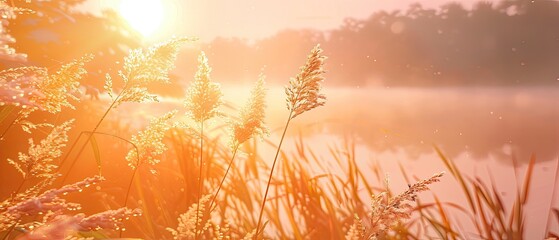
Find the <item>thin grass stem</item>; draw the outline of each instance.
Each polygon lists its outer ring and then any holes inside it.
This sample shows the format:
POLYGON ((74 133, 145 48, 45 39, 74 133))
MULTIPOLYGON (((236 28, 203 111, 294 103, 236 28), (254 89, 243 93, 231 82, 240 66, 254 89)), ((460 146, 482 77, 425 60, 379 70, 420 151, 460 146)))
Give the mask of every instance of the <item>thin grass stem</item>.
MULTIPOLYGON (((13 194, 12 199, 17 195, 23 186, 27 179, 25 176, 21 182, 18 187, 13 194)), ((7 239, 7 238, 15 228, 16 224, 17 226, 17 220, 8 230, 6 234, 2 239, 3 240, 7 239)))
POLYGON ((198 190, 199 190, 197 198, 196 220, 195 225, 195 240, 198 240, 198 228, 199 218, 198 214, 199 214, 200 201, 200 197, 202 193, 203 180, 202 176, 203 170, 203 140, 204 134, 203 136, 204 125, 204 121, 201 121, 200 126, 200 160, 198 184, 198 190))
POLYGON ((293 110, 291 110, 287 121, 280 140, 275 156, 272 166, 267 184, 265 193, 262 202, 258 220, 256 231, 253 238, 255 240, 257 239, 260 231, 261 222, 268 193, 275 166, 278 158, 285 135, 293 114, 293 110))
POLYGON ((13 121, 11 121, 11 122, 0 136, 0 140, 2 140, 7 133, 16 122, 18 121, 21 114, 21 112, 20 110, 13 121))
POLYGON ((231 159, 229 163, 226 171, 219 185, 217 190, 212 199, 209 205, 210 212, 213 211, 212 207, 217 197, 229 172, 234 160, 239 147, 239 144, 236 144, 234 148, 233 154, 231 159))
MULTIPOLYGON (((127 191, 125 196, 124 207, 127 207, 127 203, 129 198, 129 194, 130 194, 134 178, 135 178, 137 171, 140 165, 139 158, 136 166, 137 167, 135 167, 129 184, 128 187, 127 191)), ((121 229, 120 229, 119 238, 123 238, 122 237, 123 230, 121 229)), ((138 153, 137 155, 139 155, 138 153)))
POLYGON ((24 177, 22 181, 21 182, 18 187, 13 194, 14 198, 16 194, 17 195, 22 188, 27 179, 27 177, 24 177))
MULTIPOLYGON (((119 100, 123 93, 126 92, 128 85, 129 82, 127 82, 123 89, 119 94, 112 102, 111 104, 97 123, 87 138, 86 142, 83 144, 78 153, 71 163, 67 173, 63 176, 61 185, 62 184, 63 186, 68 176, 75 165, 77 161, 77 160, 83 152, 88 143, 91 139, 93 135, 97 132, 97 130, 110 111, 119 100)), ((69 157, 70 153, 69 151, 68 153, 65 157, 61 162, 61 167, 68 157, 69 157)), ((79 138, 74 141, 76 142, 80 139, 79 138)))
MULTIPOLYGON (((2 240, 6 240, 15 228, 17 224, 17 220, 10 228, 7 232, 2 239, 2 240)), ((19 222, 19 219, 18 220, 19 222)))
POLYGON ((556 170, 554 178, 551 199, 548 209, 548 213, 545 231, 544 234, 545 237, 547 237, 550 232, 550 227, 552 218, 553 210, 553 203, 557 201, 555 201, 557 193, 557 183, 559 179, 559 157, 555 168, 555 170, 556 170))

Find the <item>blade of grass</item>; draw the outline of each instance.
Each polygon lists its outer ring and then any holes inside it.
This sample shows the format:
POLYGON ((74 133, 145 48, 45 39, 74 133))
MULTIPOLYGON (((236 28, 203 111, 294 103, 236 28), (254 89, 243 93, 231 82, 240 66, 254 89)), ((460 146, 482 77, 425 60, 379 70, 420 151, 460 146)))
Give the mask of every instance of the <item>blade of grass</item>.
POLYGON ((531 181, 534 168, 536 162, 536 158, 535 154, 532 154, 530 161, 528 165, 528 169, 526 171, 525 178, 524 178, 522 195, 521 199, 521 203, 524 204, 527 202, 529 196, 530 188, 531 181))
POLYGON ((553 203, 556 202, 557 187, 557 183, 559 179, 559 157, 557 163, 555 166, 555 177, 554 175, 552 198, 549 205, 548 209, 548 213, 547 222, 545 230, 544 235, 550 233, 550 229, 552 213, 555 213, 557 218, 557 223, 559 223, 559 210, 555 209, 553 209, 553 203))
POLYGON ((440 149, 436 146, 434 146, 435 149, 437 153, 441 159, 448 169, 452 174, 459 182, 467 199, 470 206, 470 208, 473 212, 474 215, 476 215, 477 211, 469 188, 464 179, 464 178, 461 173, 457 169, 453 162, 447 158, 445 156, 440 149))
POLYGON ((15 108, 15 106, 11 105, 0 106, 0 123, 4 123, 3 122, 12 112, 15 108))
POLYGON ((92 149, 93 149, 95 159, 97 164, 98 170, 98 174, 101 175, 101 160, 99 148, 98 144, 95 137, 93 136, 91 136, 91 141, 90 141, 92 149))
POLYGON ((479 208, 479 212, 477 215, 481 221, 485 234, 484 238, 492 240, 493 239, 492 230, 492 225, 488 222, 486 213, 482 204, 480 196, 481 194, 481 190, 478 185, 474 185, 474 195, 476 202, 476 203, 479 208))

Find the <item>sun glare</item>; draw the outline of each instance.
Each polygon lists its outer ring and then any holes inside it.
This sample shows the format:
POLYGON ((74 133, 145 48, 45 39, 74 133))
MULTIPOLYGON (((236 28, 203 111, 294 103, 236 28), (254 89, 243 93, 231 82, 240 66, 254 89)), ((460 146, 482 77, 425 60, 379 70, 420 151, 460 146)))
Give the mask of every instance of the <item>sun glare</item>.
POLYGON ((132 27, 144 36, 147 37, 153 34, 161 24, 163 17, 163 6, 161 0, 122 0, 119 9, 119 11, 125 20, 127 20, 132 27))

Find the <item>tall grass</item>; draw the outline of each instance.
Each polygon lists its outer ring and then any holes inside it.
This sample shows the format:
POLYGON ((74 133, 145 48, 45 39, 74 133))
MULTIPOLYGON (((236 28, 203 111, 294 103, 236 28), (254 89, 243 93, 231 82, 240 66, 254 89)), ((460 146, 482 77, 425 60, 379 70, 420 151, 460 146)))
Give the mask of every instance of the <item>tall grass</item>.
MULTIPOLYGON (((525 209, 529 199, 534 198, 531 188, 531 184, 533 180, 534 167, 536 166, 536 158, 533 154, 529 161, 522 181, 522 185, 517 186, 518 178, 516 171, 519 167, 517 162, 513 157, 512 162, 515 179, 515 190, 514 201, 509 209, 501 195, 502 194, 495 182, 490 171, 490 181, 487 181, 477 176, 470 177, 464 174, 455 163, 444 155, 441 149, 435 146, 435 150, 446 167, 451 174, 457 181, 467 202, 467 206, 461 206, 451 203, 441 203, 439 199, 435 197, 435 204, 422 204, 419 208, 424 208, 421 212, 421 217, 430 223, 437 233, 442 238, 456 239, 463 238, 496 239, 524 239, 527 237, 526 224, 526 218, 530 213, 525 209), (466 214, 469 220, 475 226, 475 232, 471 235, 464 232, 459 222, 451 222, 448 217, 446 211, 453 208, 466 214), (426 206, 435 207, 435 212, 428 211, 426 206)), ((543 236, 554 236, 550 231, 550 223, 548 220, 543 236)), ((556 165, 556 173, 552 184, 554 187, 559 176, 559 165, 556 165)), ((552 197, 556 194, 557 188, 552 188, 552 197)), ((550 214, 554 211, 550 205, 548 212, 550 214)))
MULTIPOLYGON (((99 109, 100 116, 90 131, 76 130, 77 138, 68 134, 72 121, 53 127, 39 144, 30 139, 28 152, 7 160, 21 176, 12 193, 0 205, 0 230, 4 239, 47 237, 53 239, 85 237, 96 239, 126 234, 130 236, 149 239, 395 239, 423 239, 430 234, 423 229, 431 226, 438 237, 446 239, 470 238, 447 214, 450 209, 457 209, 468 214, 477 231, 476 236, 485 239, 520 239, 525 236, 525 206, 533 192, 530 188, 536 157, 530 161, 523 183, 519 188, 512 208, 507 209, 496 185, 475 177, 467 177, 455 164, 436 149, 448 171, 459 182, 469 206, 459 206, 436 197, 430 202, 420 201, 418 194, 442 178, 442 173, 423 180, 410 180, 404 170, 408 188, 398 195, 386 187, 382 168, 378 164, 367 170, 360 166, 361 159, 355 152, 356 147, 351 138, 338 145, 329 146, 327 153, 316 153, 301 135, 294 143, 294 152, 281 149, 291 122, 295 117, 325 104, 325 97, 321 92, 321 83, 324 79, 324 57, 319 46, 312 49, 306 63, 286 87, 287 118, 279 143, 257 141, 269 132, 264 123, 266 107, 263 75, 257 81, 249 99, 236 118, 221 113, 222 95, 218 84, 210 79, 211 68, 205 54, 201 53, 198 59, 198 69, 187 95, 184 109, 178 109, 153 120, 141 131, 117 135, 103 131, 102 124, 116 107, 127 102, 140 102, 156 100, 145 84, 155 81, 167 81, 167 73, 172 68, 180 45, 190 39, 180 38, 146 49, 133 50, 125 60, 119 76, 122 81, 115 88, 111 77, 107 75, 105 87, 109 108, 99 109), (58 178, 66 179, 69 174, 78 174, 74 167, 78 158, 95 160, 97 176, 58 188, 53 186, 58 178), (101 201, 97 206, 84 198, 83 206, 65 199, 66 194, 74 193, 101 201), (123 146, 97 141, 97 136, 114 136, 112 141, 125 142, 123 146), (77 146, 78 150, 66 172, 59 170, 77 146), (88 143, 92 146, 94 156, 81 156, 88 143), (96 190, 80 193, 83 189, 96 183, 96 190), (76 139, 68 150, 64 147, 72 137, 76 139), (85 135, 87 140, 79 146, 78 139, 85 135), (185 113, 189 120, 179 119, 180 112, 185 113), (225 118, 225 124, 208 124, 225 118), (275 150, 274 158, 267 152, 263 148, 275 150), (114 166, 105 169, 101 178, 101 166, 114 166), (123 203, 115 200, 115 196, 124 197, 123 203), (123 173, 131 174, 131 178, 123 177, 123 173), (107 145, 118 149, 109 151, 107 145)), ((0 80, 10 84, 0 85, 6 88, 22 83, 15 80, 34 76, 13 70, 0 72, 0 80)), ((23 100, 13 101, 2 100, 2 116, 23 110, 23 100)), ((51 78, 33 78, 33 82, 52 81, 69 81, 65 74, 56 74, 51 78)), ((77 60, 69 69, 83 75, 85 60, 77 60)), ((27 101, 38 110, 48 105, 46 99, 27 101)), ((44 84, 30 84, 30 92, 47 92, 44 84)), ((12 126, 12 120, 4 116, 1 120, 2 127, 12 126)), ((72 78, 66 89, 79 83, 78 78, 72 78)), ((557 236, 553 229, 546 229, 550 236, 557 236)), ((41 134, 34 130, 35 137, 41 134)))

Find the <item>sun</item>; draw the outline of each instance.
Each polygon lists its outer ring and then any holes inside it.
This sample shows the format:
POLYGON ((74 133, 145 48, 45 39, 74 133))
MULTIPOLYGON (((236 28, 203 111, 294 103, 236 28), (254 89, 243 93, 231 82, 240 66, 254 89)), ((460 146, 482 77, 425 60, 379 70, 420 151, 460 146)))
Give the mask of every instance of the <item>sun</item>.
POLYGON ((162 2, 159 0, 122 0, 119 8, 119 12, 128 23, 136 30, 144 36, 147 37, 153 34, 160 26, 163 19, 164 12, 162 2))

